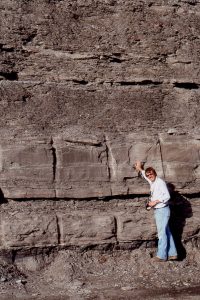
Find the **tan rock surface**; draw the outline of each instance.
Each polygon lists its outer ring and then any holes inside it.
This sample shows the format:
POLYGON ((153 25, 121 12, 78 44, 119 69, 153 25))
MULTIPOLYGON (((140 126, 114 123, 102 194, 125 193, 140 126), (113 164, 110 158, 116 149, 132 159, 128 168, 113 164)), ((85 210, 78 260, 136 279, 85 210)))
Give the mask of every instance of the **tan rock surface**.
MULTIPOLYGON (((111 248, 128 246, 135 248, 139 247, 136 242, 145 246, 150 242, 155 242, 156 236, 156 229, 153 215, 153 211, 145 211, 145 198, 139 197, 130 198, 124 199, 116 198, 109 201, 101 200, 76 200, 71 201, 61 200, 57 201, 53 200, 42 200, 26 201, 19 203, 14 201, 1 205, 1 248, 6 250, 11 248, 19 250, 22 246, 26 249, 45 247, 64 246, 89 247, 94 245, 98 249, 102 245, 111 247, 111 248)), ((183 248, 189 242, 195 245, 199 243, 199 225, 198 218, 200 206, 199 205, 199 198, 194 199, 184 198, 179 194, 173 196, 171 203, 171 223, 173 231, 175 230, 177 243, 181 243, 183 248)))
MULTIPOLYGON (((113 299, 125 292, 124 298, 133 296, 131 287, 157 286, 159 279, 165 277, 167 289, 172 283, 176 289, 198 283, 200 176, 200 112, 199 41, 200 2, 196 0, 137 1, 123 0, 102 0, 98 1, 84 0, 51 0, 0 0, 0 187, 1 191, 0 248, 4 260, 0 264, 1 275, 5 273, 20 277, 18 269, 31 271, 36 287, 19 285, 17 295, 33 295, 35 290, 37 299, 45 285, 46 295, 59 293, 62 288, 67 297, 94 299, 100 295, 102 299, 113 299), (136 160, 141 160, 145 167, 152 165, 168 183, 171 194, 171 225, 182 261, 173 266, 169 263, 163 268, 147 266, 152 255, 151 247, 155 247, 156 233, 152 212, 147 213, 144 209, 144 202, 149 192, 148 184, 132 169, 136 160), (113 257, 95 256, 100 249, 108 256, 109 251, 114 251, 113 257), (134 281, 138 276, 144 279, 144 285, 134 281), (91 260, 80 254, 83 249, 91 260), (132 259, 131 248, 136 257, 132 259), (97 273, 90 275, 96 267, 97 273), (43 267, 45 272, 38 273, 43 267), (122 279, 123 285, 117 285, 122 279), (189 282, 192 273, 194 278, 189 282)), ((8 291, 13 291, 9 279, 5 291, 0 283, 1 294, 8 295, 8 291)))

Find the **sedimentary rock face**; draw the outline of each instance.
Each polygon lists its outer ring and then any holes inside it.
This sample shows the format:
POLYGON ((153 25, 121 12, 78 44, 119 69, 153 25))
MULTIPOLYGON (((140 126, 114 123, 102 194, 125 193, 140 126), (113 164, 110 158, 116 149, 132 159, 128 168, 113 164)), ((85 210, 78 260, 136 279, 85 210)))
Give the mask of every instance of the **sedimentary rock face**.
MULTIPOLYGON (((176 191, 195 197, 194 211, 196 216, 198 209, 197 201, 199 194, 200 172, 199 115, 199 20, 200 4, 196 1, 90 1, 2 0, 0 4, 0 149, 0 187, 5 198, 28 201, 48 199, 51 204, 48 212, 50 219, 41 213, 37 213, 33 204, 30 218, 15 208, 16 214, 10 225, 11 216, 2 211, 2 247, 42 247, 52 245, 77 245, 132 242, 136 240, 143 240, 155 239, 155 230, 150 217, 141 218, 142 214, 135 208, 129 213, 124 213, 124 209, 106 213, 106 206, 103 201, 103 214, 93 207, 101 200, 112 200, 118 196, 119 204, 129 197, 133 201, 148 194, 149 187, 133 168, 135 161, 140 160, 147 166, 153 166, 159 175, 175 187, 176 191), (59 214, 54 213, 53 202, 61 199, 86 200, 85 204, 91 204, 91 208, 74 213, 72 207, 65 211, 58 207, 59 214), (136 209, 136 216, 132 215, 136 209)), ((190 219, 192 231, 186 231, 189 237, 198 235, 198 224, 190 219)))

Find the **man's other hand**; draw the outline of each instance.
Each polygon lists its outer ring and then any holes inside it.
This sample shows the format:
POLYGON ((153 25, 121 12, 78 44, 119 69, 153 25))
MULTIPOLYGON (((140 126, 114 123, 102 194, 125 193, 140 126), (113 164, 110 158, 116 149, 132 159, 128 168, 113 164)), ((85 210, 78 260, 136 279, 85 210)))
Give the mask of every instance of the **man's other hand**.
POLYGON ((137 172, 144 170, 142 168, 142 163, 140 161, 136 161, 135 165, 134 166, 137 172))

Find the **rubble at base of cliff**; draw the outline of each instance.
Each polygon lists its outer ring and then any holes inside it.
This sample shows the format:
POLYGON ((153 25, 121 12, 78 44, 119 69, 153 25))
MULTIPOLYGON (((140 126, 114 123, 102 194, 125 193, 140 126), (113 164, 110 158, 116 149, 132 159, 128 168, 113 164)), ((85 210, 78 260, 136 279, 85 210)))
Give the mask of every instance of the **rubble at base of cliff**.
POLYGON ((52 299, 92 299, 132 299, 132 297, 139 299, 144 296, 150 299, 164 299, 168 294, 168 298, 173 297, 184 299, 188 295, 195 297, 199 294, 200 290, 199 283, 199 251, 195 249, 189 244, 187 247, 187 257, 181 261, 154 262, 153 257, 155 254, 155 249, 122 250, 109 251, 91 250, 82 251, 65 249, 49 253, 48 261, 44 256, 23 257, 17 264, 6 264, 2 262, 0 266, 1 273, 0 288, 1 296, 6 295, 14 299, 52 299))

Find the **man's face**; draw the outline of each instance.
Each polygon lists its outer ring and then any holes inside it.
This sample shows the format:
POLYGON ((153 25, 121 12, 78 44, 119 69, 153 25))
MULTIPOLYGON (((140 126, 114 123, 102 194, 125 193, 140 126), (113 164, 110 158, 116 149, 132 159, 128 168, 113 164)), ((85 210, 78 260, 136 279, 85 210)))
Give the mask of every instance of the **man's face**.
POLYGON ((146 173, 146 177, 152 182, 154 182, 156 178, 156 175, 151 171, 150 171, 146 173))

